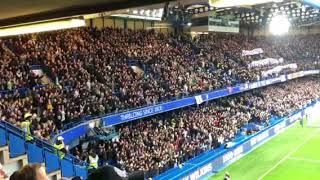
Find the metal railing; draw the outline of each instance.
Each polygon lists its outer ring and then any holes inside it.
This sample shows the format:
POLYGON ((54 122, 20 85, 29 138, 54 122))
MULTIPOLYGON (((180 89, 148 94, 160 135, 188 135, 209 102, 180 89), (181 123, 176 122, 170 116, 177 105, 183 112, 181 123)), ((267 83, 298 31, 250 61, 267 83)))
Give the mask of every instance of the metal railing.
MULTIPOLYGON (((64 158, 60 159, 56 148, 55 148, 49 143, 38 138, 33 136, 33 140, 31 141, 25 141, 27 135, 27 133, 21 129, 13 125, 6 121, 2 120, 0 122, 0 129, 3 129, 5 132, 5 144, 1 144, 2 146, 6 145, 10 146, 9 135, 10 134, 21 139, 21 141, 24 141, 24 145, 19 144, 19 147, 24 148, 26 153, 28 154, 28 145, 32 144, 41 149, 42 153, 40 156, 42 156, 43 162, 46 166, 47 167, 45 152, 49 152, 54 154, 56 155, 59 162, 59 169, 62 170, 63 168, 60 161, 64 160, 69 161, 73 166, 73 170, 72 174, 76 174, 75 167, 76 166, 80 166, 87 170, 88 166, 88 163, 78 159, 72 155, 70 154, 66 154, 64 158)), ((9 148, 10 152, 11 153, 16 150, 13 148, 9 148)), ((3 138, 3 136, 0 137, 1 138, 3 138)), ((0 140, 3 141, 3 139, 0 140)), ((24 154, 19 154, 22 155, 24 154)))

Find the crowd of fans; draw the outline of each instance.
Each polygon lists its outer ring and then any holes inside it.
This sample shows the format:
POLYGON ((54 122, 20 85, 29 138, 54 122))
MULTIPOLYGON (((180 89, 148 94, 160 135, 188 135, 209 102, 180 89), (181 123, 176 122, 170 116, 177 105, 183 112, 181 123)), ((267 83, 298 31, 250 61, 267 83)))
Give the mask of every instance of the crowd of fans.
POLYGON ((95 153, 103 163, 107 162, 119 167, 129 172, 140 170, 145 171, 150 178, 173 167, 177 166, 207 150, 216 148, 229 141, 234 139, 237 134, 241 133, 241 128, 248 123, 254 123, 265 127, 269 125, 269 121, 271 117, 281 117, 286 116, 295 111, 304 107, 313 101, 320 98, 320 82, 319 77, 307 77, 280 84, 270 86, 241 94, 216 100, 212 102, 195 107, 189 107, 164 114, 130 123, 123 124, 118 126, 119 137, 107 142, 98 142, 90 143, 87 149, 82 149, 80 145, 73 150, 73 154, 82 160, 86 160, 90 154, 95 153))
POLYGON ((3 44, 1 40, 0 41, 0 72, 1 70, 0 77, 0 91, 4 90, 8 90, 9 91, 24 87, 32 87, 36 85, 38 83, 40 83, 39 77, 31 73, 30 72, 30 68, 26 62, 24 58, 19 58, 11 51, 3 44))
POLYGON ((241 83, 259 80, 261 71, 273 66, 249 69, 248 64, 254 57, 241 57, 241 50, 248 50, 259 47, 264 49, 264 53, 257 58, 269 57, 276 58, 282 57, 289 62, 300 62, 304 60, 298 67, 305 69, 315 69, 314 61, 319 61, 318 38, 310 36, 293 38, 280 41, 253 38, 249 38, 241 35, 230 35, 226 34, 206 35, 193 39, 187 35, 166 35, 152 31, 137 31, 107 28, 100 30, 91 27, 28 35, 0 40, 0 90, 10 90, 9 94, 0 94, 0 118, 18 125, 23 114, 27 112, 33 113, 32 133, 38 137, 47 140, 67 123, 76 121, 89 115, 102 115, 161 102, 180 97, 220 88, 241 83), (39 77, 30 73, 31 65, 42 65, 52 82, 42 88, 35 88, 34 86, 42 83, 39 77), (15 88, 26 87, 30 88, 26 96, 22 96, 15 88), (134 64, 140 71, 134 70, 130 63, 134 64), (299 55, 304 51, 304 59, 299 55))

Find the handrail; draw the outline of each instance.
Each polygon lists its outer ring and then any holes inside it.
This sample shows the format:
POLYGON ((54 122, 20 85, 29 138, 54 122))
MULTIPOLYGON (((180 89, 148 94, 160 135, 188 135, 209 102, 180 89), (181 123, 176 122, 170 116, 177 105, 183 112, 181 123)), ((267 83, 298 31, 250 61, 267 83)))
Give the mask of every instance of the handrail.
MULTIPOLYGON (((13 125, 6 121, 2 120, 0 120, 0 125, 1 125, 6 129, 18 136, 19 136, 25 140, 26 132, 19 128, 13 125)), ((52 152, 56 152, 56 149, 49 143, 38 138, 34 136, 32 136, 33 138, 33 140, 37 146, 45 150, 48 150, 52 152)), ((84 166, 88 167, 88 163, 78 159, 72 155, 68 153, 66 156, 65 160, 69 160, 78 164, 82 166, 84 166)), ((61 168, 61 165, 60 166, 61 168)))

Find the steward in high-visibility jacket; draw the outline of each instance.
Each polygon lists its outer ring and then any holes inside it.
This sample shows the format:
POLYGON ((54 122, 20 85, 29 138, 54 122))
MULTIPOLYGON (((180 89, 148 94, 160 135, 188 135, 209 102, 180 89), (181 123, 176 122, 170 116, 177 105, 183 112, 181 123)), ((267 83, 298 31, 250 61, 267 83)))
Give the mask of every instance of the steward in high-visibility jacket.
POLYGON ((88 169, 90 170, 99 168, 98 167, 98 163, 99 159, 98 155, 94 152, 92 152, 89 156, 88 159, 89 167, 88 169))
POLYGON ((20 124, 21 129, 25 131, 26 132, 25 136, 25 140, 28 141, 32 141, 33 139, 33 137, 32 137, 30 129, 31 121, 32 114, 30 113, 26 113, 24 116, 24 118, 22 122, 20 124))
POLYGON ((65 147, 65 145, 63 141, 63 137, 61 136, 60 135, 57 139, 56 144, 55 142, 54 147, 57 151, 57 153, 61 160, 62 159, 65 157, 65 153, 67 153, 67 151, 65 147))

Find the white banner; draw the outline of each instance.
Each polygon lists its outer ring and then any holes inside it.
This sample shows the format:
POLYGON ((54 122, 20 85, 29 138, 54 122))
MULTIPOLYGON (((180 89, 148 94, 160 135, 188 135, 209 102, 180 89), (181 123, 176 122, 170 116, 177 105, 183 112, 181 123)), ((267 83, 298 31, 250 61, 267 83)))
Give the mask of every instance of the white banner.
POLYGON ((43 70, 41 69, 35 69, 30 71, 32 72, 32 73, 37 76, 42 76, 43 74, 43 70))
POLYGON ((265 71, 262 72, 262 77, 267 77, 267 76, 272 74, 274 73, 278 73, 285 69, 295 69, 297 68, 297 64, 295 63, 286 65, 280 66, 278 66, 269 70, 265 71))
POLYGON ((261 54, 263 53, 263 49, 261 48, 255 48, 257 49, 249 50, 242 50, 242 56, 248 56, 252 55, 261 54))
POLYGON ((195 96, 196 103, 199 104, 203 103, 204 102, 201 95, 197 95, 199 96, 195 96))
POLYGON ((250 68, 253 67, 258 67, 274 64, 278 64, 283 63, 284 59, 283 61, 283 58, 277 59, 271 58, 267 58, 265 59, 254 61, 253 61, 248 65, 250 68))

